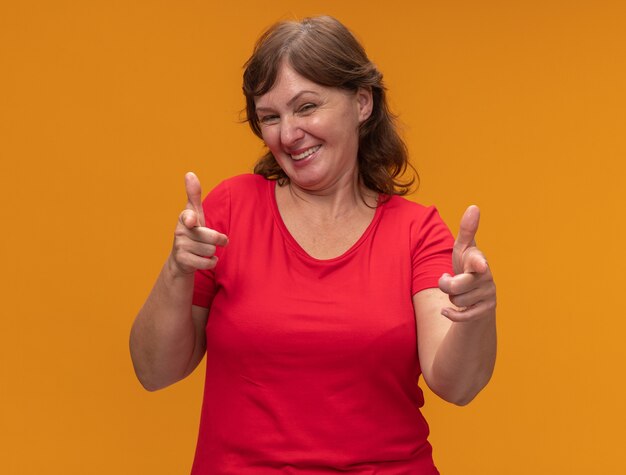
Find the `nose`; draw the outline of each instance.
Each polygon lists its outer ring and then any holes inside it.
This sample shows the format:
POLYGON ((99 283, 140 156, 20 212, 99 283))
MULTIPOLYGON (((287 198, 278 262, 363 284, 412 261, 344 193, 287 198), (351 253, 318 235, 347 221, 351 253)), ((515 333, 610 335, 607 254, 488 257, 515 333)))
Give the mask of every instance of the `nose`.
POLYGON ((297 117, 289 116, 281 118, 280 127, 280 137, 282 146, 288 149, 294 147, 305 135, 297 117))

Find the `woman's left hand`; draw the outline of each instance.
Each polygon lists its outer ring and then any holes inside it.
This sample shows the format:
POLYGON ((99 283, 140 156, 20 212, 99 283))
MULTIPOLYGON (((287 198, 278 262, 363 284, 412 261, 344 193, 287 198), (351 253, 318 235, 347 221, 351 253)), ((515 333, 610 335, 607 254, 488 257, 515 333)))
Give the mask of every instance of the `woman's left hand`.
POLYGON ((475 236, 479 226, 480 211, 477 206, 471 205, 465 212, 461 220, 459 232, 453 248, 453 267, 455 275, 444 274, 439 281, 439 288, 448 295, 451 303, 458 308, 449 307, 443 308, 441 312, 444 316, 455 322, 467 322, 495 317, 496 301, 496 289, 492 274, 486 259, 482 252, 476 247, 475 236))

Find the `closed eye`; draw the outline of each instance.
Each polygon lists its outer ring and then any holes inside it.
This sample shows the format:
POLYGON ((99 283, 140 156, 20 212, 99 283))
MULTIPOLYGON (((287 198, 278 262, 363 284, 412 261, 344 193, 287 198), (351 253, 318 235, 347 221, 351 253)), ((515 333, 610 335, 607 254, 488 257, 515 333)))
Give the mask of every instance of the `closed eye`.
POLYGON ((280 116, 276 115, 265 115, 260 117, 259 116, 259 120, 262 124, 269 125, 273 124, 278 122, 280 116))
POLYGON ((311 103, 306 103, 300 107, 297 112, 302 114, 306 114, 311 112, 317 107, 315 104, 311 103))

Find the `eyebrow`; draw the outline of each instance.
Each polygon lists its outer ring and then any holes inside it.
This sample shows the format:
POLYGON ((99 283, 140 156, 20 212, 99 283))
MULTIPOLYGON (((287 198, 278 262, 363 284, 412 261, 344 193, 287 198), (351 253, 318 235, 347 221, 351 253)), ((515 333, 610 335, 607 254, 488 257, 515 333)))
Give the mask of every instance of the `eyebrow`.
MULTIPOLYGON (((286 105, 290 106, 296 101, 303 95, 308 93, 313 94, 319 96, 317 92, 309 90, 303 90, 298 93, 288 101, 286 105)), ((254 109, 258 112, 259 111, 270 111, 274 109, 263 107, 257 107, 254 109)))

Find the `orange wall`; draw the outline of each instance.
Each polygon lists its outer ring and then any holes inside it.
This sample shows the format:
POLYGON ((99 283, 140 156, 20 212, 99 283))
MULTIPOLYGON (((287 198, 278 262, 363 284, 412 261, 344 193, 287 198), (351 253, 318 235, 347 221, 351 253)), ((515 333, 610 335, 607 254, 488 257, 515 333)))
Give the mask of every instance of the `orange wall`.
POLYGON ((261 2, 160 1, 23 1, 0 3, 0 206, 2 210, 0 356, 0 474, 187 474, 193 457, 202 389, 202 369, 178 385, 152 395, 142 390, 134 377, 127 349, 128 328, 169 251, 174 223, 185 202, 183 173, 196 170, 206 189, 229 175, 249 171, 262 146, 237 119, 242 105, 240 70, 261 30, 278 19, 324 13, 336 15, 354 30, 386 77, 394 110, 401 115, 407 140, 423 181, 415 200, 436 204, 455 233, 464 207, 477 202, 484 211, 478 240, 490 259, 499 286, 499 361, 491 384, 470 407, 456 408, 427 393, 426 414, 431 424, 435 456, 443 474, 478 475, 626 473, 623 455, 625 327, 622 297, 626 138, 626 10, 622 1, 389 1, 382 2, 314 0, 261 2))

